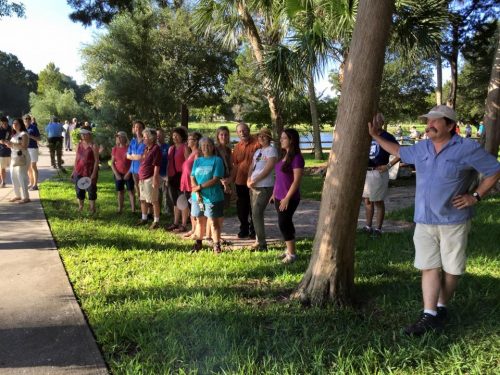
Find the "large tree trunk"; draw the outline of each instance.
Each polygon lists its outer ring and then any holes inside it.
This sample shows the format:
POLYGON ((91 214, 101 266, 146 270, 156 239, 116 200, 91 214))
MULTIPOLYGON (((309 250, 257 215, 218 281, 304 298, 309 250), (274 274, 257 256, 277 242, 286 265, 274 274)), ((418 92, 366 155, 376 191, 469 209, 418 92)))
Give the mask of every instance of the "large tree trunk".
POLYGON ((357 222, 366 170, 370 140, 367 130, 367 125, 376 112, 384 62, 384 54, 391 24, 391 17, 394 7, 394 0, 361 0, 351 43, 349 57, 346 65, 344 82, 338 110, 335 142, 331 149, 326 177, 323 189, 318 224, 314 241, 312 256, 307 270, 300 284, 292 296, 307 304, 320 305, 330 301, 340 305, 351 304, 354 286, 354 250, 357 222))
POLYGON ((186 104, 182 102, 181 107, 181 126, 188 128, 189 116, 189 110, 186 104))
POLYGON ((312 71, 309 71, 307 76, 308 96, 310 107, 311 117, 313 132, 314 158, 317 160, 322 160, 323 158, 320 127, 318 115, 316 95, 315 93, 314 78, 312 71))
POLYGON ((492 66, 489 86, 484 119, 484 123, 486 131, 485 149, 494 156, 497 157, 499 151, 500 141, 500 37, 499 39, 492 66))
POLYGON ((435 94, 436 94, 436 104, 441 106, 442 102, 442 58, 440 53, 438 53, 436 63, 436 72, 437 74, 435 94))
MULTIPOLYGON (((254 57, 263 73, 262 65, 263 67, 264 52, 261 38, 253 19, 247 8, 246 4, 238 0, 237 5, 238 13, 242 21, 248 41, 250 44, 254 57)), ((283 129, 283 120, 282 111, 279 99, 273 92, 270 80, 264 73, 263 86, 270 110, 271 118, 275 134, 279 136, 283 129)))

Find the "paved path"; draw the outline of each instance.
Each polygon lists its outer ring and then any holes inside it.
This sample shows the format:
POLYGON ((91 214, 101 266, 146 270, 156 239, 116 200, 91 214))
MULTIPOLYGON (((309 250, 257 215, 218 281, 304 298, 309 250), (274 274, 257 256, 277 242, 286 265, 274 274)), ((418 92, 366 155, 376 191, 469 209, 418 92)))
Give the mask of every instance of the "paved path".
MULTIPOLYGON (((54 242, 40 203, 38 192, 30 192, 31 203, 20 205, 7 202, 13 195, 12 184, 0 190, 0 374, 77 374, 107 374, 108 371, 82 312, 76 300, 54 242)), ((47 148, 42 148, 39 165, 41 180, 53 174, 50 165, 47 148)), ((74 154, 65 154, 66 165, 72 165, 74 154)))
MULTIPOLYGON (((318 221, 320 202, 311 200, 302 200, 294 216, 294 222, 297 238, 314 237, 318 221)), ((414 202, 415 192, 415 186, 389 188, 389 195, 385 201, 386 207, 386 212, 394 211, 411 206, 414 202)), ((236 235, 239 230, 239 220, 235 217, 225 219, 224 223, 222 237, 231 243, 232 248, 250 247, 254 241, 249 239, 238 239, 236 235)), ((268 206, 265 212, 265 220, 266 236, 269 244, 282 243, 277 223, 277 215, 273 206, 268 206)), ((413 223, 402 221, 391 221, 385 220, 383 227, 383 232, 396 232, 409 229, 413 227, 413 223)), ((361 204, 358 220, 358 228, 365 227, 365 219, 364 206, 361 204)))

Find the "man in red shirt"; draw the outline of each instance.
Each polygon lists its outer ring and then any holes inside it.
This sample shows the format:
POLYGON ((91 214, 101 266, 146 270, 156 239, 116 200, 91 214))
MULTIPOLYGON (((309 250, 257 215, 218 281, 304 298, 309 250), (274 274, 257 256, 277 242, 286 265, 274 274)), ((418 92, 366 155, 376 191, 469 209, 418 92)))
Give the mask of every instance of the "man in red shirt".
POLYGON ((141 157, 138 176, 139 182, 141 209, 141 219, 138 224, 139 225, 147 224, 148 212, 148 206, 153 205, 154 221, 149 228, 151 229, 155 229, 159 228, 160 210, 159 196, 160 178, 161 155, 161 151, 156 141, 156 132, 148 128, 142 132, 145 146, 144 152, 141 157))
POLYGON ((233 150, 233 167, 231 175, 233 181, 235 182, 237 198, 237 213, 240 224, 240 230, 238 234, 238 238, 244 238, 249 237, 255 240, 255 232, 252 220, 250 198, 250 192, 247 186, 247 182, 249 171, 253 156, 256 150, 260 148, 257 138, 251 135, 248 125, 241 121, 237 126, 236 130, 240 140, 233 150))

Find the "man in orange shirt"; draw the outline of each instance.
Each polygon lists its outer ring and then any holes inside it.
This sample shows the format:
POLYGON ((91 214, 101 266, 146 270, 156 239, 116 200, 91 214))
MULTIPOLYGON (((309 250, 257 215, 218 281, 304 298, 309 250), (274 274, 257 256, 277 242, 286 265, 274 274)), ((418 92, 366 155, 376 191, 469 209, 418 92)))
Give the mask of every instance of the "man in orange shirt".
POLYGON ((240 230, 238 234, 238 238, 244 238, 249 237, 255 240, 255 233, 252 220, 249 188, 247 186, 247 180, 253 155, 260 146, 256 137, 250 135, 250 129, 246 123, 240 122, 237 127, 236 130, 240 140, 233 150, 233 159, 232 180, 235 182, 237 198, 237 213, 240 224, 240 230))

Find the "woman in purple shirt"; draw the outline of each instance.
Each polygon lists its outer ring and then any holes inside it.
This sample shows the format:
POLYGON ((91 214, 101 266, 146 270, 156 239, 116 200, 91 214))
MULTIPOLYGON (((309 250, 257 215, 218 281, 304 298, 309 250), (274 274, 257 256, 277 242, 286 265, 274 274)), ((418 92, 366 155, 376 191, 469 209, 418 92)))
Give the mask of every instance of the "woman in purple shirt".
POLYGON ((271 202, 274 202, 278 215, 278 223, 280 231, 286 243, 286 252, 279 256, 283 263, 287 264, 292 263, 296 260, 295 241, 295 230, 292 219, 294 213, 300 202, 300 184, 302 177, 305 163, 300 150, 299 144, 299 133, 294 129, 285 129, 280 136, 281 152, 280 160, 275 165, 275 183, 271 202))

